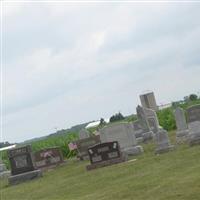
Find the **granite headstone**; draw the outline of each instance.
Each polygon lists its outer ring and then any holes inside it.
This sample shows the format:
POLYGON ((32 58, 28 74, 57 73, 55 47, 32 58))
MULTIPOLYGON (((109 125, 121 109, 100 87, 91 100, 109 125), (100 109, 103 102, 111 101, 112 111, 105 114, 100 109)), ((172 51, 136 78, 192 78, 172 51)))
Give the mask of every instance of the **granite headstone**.
POLYGON ((187 109, 187 116, 188 126, 189 130, 188 141, 190 145, 199 144, 200 144, 200 104, 198 105, 192 106, 187 109))
POLYGON ((58 165, 63 163, 64 162, 62 153, 58 146, 53 148, 50 148, 44 149, 34 153, 35 163, 36 167, 39 169, 47 169, 55 167, 58 165))
POLYGON ((11 175, 8 180, 10 185, 14 185, 19 183, 37 178, 42 176, 41 170, 36 169, 32 152, 31 147, 30 145, 22 147, 21 147, 8 150, 8 157, 10 162, 11 170, 11 175))
POLYGON ((186 142, 188 138, 189 132, 185 116, 184 110, 182 108, 178 107, 177 107, 174 112, 176 123, 177 130, 176 133, 176 139, 177 143, 181 143, 186 142))
POLYGON ((153 133, 150 128, 147 117, 146 116, 144 108, 138 105, 136 109, 137 113, 137 116, 138 120, 133 122, 133 125, 136 138, 139 141, 146 142, 152 139, 153 137, 153 133))
POLYGON ((158 154, 164 153, 174 149, 174 146, 170 144, 170 142, 167 131, 161 128, 156 132, 155 136, 156 146, 157 144, 156 148, 155 153, 158 154))
POLYGON ((120 147, 117 141, 112 141, 114 142, 110 142, 98 144, 88 148, 88 152, 90 159, 91 164, 87 166, 86 167, 87 170, 91 170, 94 169, 111 165, 123 162, 127 160, 127 157, 121 153, 120 148, 120 147))
POLYGON ((89 147, 94 145, 97 144, 101 143, 100 138, 100 136, 99 135, 93 136, 83 139, 80 139, 73 142, 76 144, 78 153, 78 158, 81 160, 87 160, 89 159, 88 150, 89 147))
POLYGON ((137 145, 137 141, 134 132, 133 125, 129 123, 124 122, 122 123, 114 123, 108 126, 106 126, 101 129, 100 130, 100 138, 102 143, 107 142, 118 141, 119 144, 122 151, 123 152, 128 154, 129 155, 137 155, 143 153, 143 149, 142 146, 137 145))
POLYGON ((154 133, 158 132, 161 127, 160 127, 157 115, 155 111, 151 109, 145 108, 144 109, 145 113, 148 121, 148 123, 150 127, 150 128, 153 132, 154 133))

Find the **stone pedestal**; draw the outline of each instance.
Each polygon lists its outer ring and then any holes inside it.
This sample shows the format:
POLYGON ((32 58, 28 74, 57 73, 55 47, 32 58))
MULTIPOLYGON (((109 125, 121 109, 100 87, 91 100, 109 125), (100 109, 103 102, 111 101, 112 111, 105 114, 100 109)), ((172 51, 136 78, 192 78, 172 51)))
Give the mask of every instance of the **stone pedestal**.
POLYGON ((41 170, 36 170, 32 171, 16 175, 10 176, 8 179, 10 185, 14 185, 27 181, 40 177, 42 177, 42 173, 41 170))
POLYGON ((174 146, 172 145, 170 145, 170 141, 169 140, 167 131, 163 129, 158 129, 160 130, 156 133, 155 138, 157 146, 155 152, 157 154, 159 154, 167 152, 174 149, 174 146))
POLYGON ((177 130, 176 135, 176 143, 179 144, 186 143, 188 141, 189 135, 189 130, 179 130, 181 131, 177 130))
POLYGON ((142 154, 144 151, 142 146, 138 145, 137 146, 129 147, 122 149, 122 153, 123 152, 128 155, 131 156, 136 156, 142 154))
POLYGON ((143 136, 143 142, 145 143, 153 139, 154 133, 152 131, 148 131, 150 132, 143 133, 142 138, 143 136))
POLYGON ((92 165, 87 165, 86 168, 88 171, 91 170, 104 167, 120 163, 127 161, 127 158, 125 157, 119 157, 121 158, 117 158, 110 160, 104 161, 100 163, 90 164, 92 165))

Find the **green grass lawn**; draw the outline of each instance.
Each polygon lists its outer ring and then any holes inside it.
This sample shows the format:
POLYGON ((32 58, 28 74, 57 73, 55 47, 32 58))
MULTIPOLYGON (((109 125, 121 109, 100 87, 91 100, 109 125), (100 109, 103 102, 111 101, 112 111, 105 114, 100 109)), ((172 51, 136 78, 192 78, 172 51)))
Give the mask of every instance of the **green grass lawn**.
MULTIPOLYGON (((1 200, 19 200, 40 199, 53 200, 57 199, 70 200, 132 200, 196 200, 200 199, 200 146, 189 147, 186 145, 181 145, 177 147, 175 151, 155 156, 154 151, 155 147, 154 144, 144 144, 145 153, 143 155, 136 157, 137 161, 123 163, 87 172, 85 168, 88 162, 81 162, 70 160, 67 165, 59 167, 51 171, 44 173, 43 178, 38 179, 15 186, 9 187, 6 181, 2 182, 0 187, 1 191, 1 200)), ((174 143, 174 132, 170 132, 170 137, 174 143)))

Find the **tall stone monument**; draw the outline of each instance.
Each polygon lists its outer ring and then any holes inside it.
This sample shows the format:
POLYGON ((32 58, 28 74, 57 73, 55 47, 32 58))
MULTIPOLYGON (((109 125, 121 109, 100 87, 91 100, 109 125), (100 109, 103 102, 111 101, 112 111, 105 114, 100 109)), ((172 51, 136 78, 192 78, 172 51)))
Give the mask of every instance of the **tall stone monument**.
POLYGON ((192 106, 187 109, 187 116, 189 132, 188 141, 190 145, 199 144, 200 144, 200 104, 198 105, 192 106))
POLYGON ((177 130, 176 133, 176 139, 177 143, 179 143, 186 142, 188 138, 189 133, 188 126, 186 121, 185 114, 183 109, 179 107, 177 107, 174 112, 176 123, 177 130))
POLYGON ((140 94, 140 99, 142 107, 151 109, 155 111, 159 110, 158 109, 158 106, 157 106, 155 97, 153 92, 149 92, 145 93, 141 95, 140 94))
POLYGON ((159 124, 158 118, 156 112, 154 110, 146 108, 144 108, 145 113, 150 127, 153 132, 154 132, 154 139, 156 144, 156 148, 155 153, 158 154, 162 153, 167 152, 174 149, 174 146, 170 144, 170 141, 168 136, 168 132, 162 128, 159 124))
POLYGON ((152 139, 153 137, 153 133, 150 128, 148 121, 148 120, 145 113, 144 108, 138 105, 136 109, 137 113, 137 116, 138 120, 133 122, 133 126, 135 134, 137 140, 140 141, 145 142, 152 139))
POLYGON ((154 133, 158 132, 159 128, 162 128, 159 124, 158 118, 156 112, 154 110, 146 108, 144 108, 145 114, 147 118, 150 128, 154 133))
POLYGON ((120 150, 128 155, 137 155, 142 153, 143 151, 143 150, 142 146, 137 145, 137 141, 134 132, 133 125, 129 123, 124 122, 122 123, 114 123, 108 126, 106 126, 101 129, 100 130, 100 138, 102 143, 117 141, 122 149, 120 150))

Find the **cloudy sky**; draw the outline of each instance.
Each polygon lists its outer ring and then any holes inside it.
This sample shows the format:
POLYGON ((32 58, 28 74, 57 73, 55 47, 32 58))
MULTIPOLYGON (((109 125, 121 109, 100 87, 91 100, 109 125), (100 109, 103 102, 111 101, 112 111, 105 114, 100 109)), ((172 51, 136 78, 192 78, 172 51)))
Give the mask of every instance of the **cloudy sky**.
POLYGON ((55 126, 59 129, 71 127, 73 125, 93 120, 97 120, 102 117, 107 118, 120 110, 124 115, 135 113, 135 108, 139 103, 139 94, 147 90, 154 90, 158 104, 165 103, 181 99, 188 94, 200 92, 200 3, 102 3, 15 3, 3 3, 3 39, 2 43, 3 53, 2 61, 3 69, 3 139, 12 142, 18 142, 55 132, 55 126))

